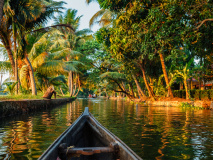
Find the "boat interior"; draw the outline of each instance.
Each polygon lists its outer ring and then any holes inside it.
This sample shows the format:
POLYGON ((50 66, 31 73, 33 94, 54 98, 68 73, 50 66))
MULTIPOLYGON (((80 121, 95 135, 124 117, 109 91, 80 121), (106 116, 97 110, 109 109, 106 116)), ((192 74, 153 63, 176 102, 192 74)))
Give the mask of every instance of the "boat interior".
POLYGON ((58 154, 59 152, 57 159, 60 160, 65 160, 69 159, 74 160, 112 160, 119 159, 118 155, 119 149, 118 145, 115 143, 109 140, 108 136, 103 132, 101 133, 97 126, 95 124, 92 118, 88 116, 83 116, 80 120, 61 142, 58 148, 58 154))

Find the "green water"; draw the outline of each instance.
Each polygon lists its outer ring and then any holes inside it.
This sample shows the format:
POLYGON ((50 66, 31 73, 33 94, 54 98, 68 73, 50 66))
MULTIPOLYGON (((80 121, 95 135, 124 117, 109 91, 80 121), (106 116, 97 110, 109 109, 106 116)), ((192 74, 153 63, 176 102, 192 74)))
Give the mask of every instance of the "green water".
POLYGON ((213 111, 207 110, 189 109, 177 107, 142 106, 120 100, 90 99, 78 99, 71 103, 48 110, 40 111, 32 114, 12 117, 0 120, 0 159, 9 159, 26 160, 37 159, 60 134, 79 117, 85 107, 89 107, 89 110, 100 123, 116 135, 141 157, 146 160, 152 160, 156 159, 169 160, 177 159, 180 160, 184 159, 197 160, 213 160, 213 111))

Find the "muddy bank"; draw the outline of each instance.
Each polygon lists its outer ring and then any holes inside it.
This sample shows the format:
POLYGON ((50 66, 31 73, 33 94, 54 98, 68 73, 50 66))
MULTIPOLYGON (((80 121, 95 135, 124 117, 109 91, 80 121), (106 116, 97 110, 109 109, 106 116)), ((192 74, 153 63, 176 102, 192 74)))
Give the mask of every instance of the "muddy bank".
POLYGON ((42 109, 46 109, 70 102, 76 99, 74 98, 64 98, 60 99, 53 99, 49 100, 47 99, 39 100, 41 99, 35 100, 28 100, 10 101, 0 101, 0 118, 7 117, 9 116, 22 114, 27 113, 38 110, 42 109))

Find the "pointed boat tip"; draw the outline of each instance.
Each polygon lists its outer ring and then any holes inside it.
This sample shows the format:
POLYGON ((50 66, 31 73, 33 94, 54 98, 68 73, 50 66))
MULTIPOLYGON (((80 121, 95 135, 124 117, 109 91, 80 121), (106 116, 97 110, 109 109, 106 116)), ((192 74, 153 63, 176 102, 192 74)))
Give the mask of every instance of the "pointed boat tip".
POLYGON ((85 109, 83 115, 89 115, 89 107, 85 107, 85 109))

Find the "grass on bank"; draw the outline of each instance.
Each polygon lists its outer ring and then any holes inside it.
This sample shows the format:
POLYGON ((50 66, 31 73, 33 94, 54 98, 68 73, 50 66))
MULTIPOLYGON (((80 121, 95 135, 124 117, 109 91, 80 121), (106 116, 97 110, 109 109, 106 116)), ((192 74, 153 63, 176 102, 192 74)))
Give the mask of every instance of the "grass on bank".
MULTIPOLYGON (((36 95, 27 94, 13 95, 0 95, 0 100, 16 100, 31 99, 45 99, 41 96, 45 95, 43 93, 39 93, 36 95)), ((66 98, 70 98, 70 96, 68 95, 63 95, 65 96, 59 95, 58 96, 57 94, 56 99, 66 98)), ((55 99, 53 94, 52 99, 55 99)))

